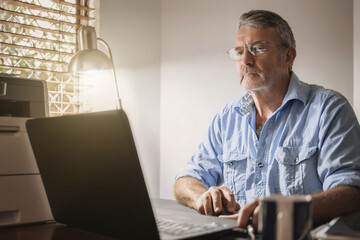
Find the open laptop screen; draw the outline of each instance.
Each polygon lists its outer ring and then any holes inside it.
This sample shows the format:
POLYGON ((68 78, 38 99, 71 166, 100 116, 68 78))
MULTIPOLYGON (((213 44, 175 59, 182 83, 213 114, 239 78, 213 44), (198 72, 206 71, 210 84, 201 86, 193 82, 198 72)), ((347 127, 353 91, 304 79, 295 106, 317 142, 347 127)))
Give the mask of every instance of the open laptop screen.
POLYGON ((52 118, 33 119, 28 121, 26 125, 32 147, 55 220, 73 227, 109 236, 126 239, 155 239, 159 238, 153 213, 129 123, 126 114, 121 110, 110 111, 52 118))

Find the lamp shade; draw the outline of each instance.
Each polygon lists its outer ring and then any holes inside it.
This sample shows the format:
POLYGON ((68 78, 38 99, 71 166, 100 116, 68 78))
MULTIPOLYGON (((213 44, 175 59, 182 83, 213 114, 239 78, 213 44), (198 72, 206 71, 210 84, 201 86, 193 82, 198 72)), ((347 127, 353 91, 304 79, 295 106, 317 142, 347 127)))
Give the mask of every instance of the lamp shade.
POLYGON ((68 68, 68 72, 79 73, 87 72, 91 71, 112 69, 112 63, 108 56, 101 51, 97 47, 97 40, 96 33, 94 28, 90 26, 82 26, 79 30, 77 35, 79 46, 79 51, 74 55, 70 61, 68 68))
POLYGON ((80 73, 89 72, 97 70, 104 70, 111 69, 112 65, 110 60, 107 55, 100 51, 101 50, 93 49, 89 49, 87 50, 81 50, 76 53, 72 58, 69 64, 68 71, 71 72, 76 73, 80 73))
MULTIPOLYGON (((77 38, 79 45, 79 50, 71 59, 68 66, 68 72, 79 74, 81 78, 89 80, 95 77, 98 81, 91 84, 92 85, 99 85, 98 89, 103 89, 98 91, 96 93, 103 92, 107 95, 109 95, 107 91, 102 88, 108 86, 106 79, 108 79, 106 76, 107 72, 113 72, 113 81, 115 88, 114 88, 117 98, 116 109, 122 109, 121 101, 119 93, 119 89, 116 77, 116 73, 113 60, 111 51, 109 46, 102 38, 97 38, 96 33, 94 27, 90 26, 82 26, 78 31, 77 38), (102 43, 106 48, 109 55, 106 55, 103 51, 98 50, 97 45, 98 41, 102 43), (101 76, 95 76, 99 74, 101 76)), ((99 94, 94 97, 88 99, 94 99, 99 99, 99 94)), ((100 102, 97 100, 96 104, 100 102)), ((106 99, 103 96, 102 99, 106 99)))

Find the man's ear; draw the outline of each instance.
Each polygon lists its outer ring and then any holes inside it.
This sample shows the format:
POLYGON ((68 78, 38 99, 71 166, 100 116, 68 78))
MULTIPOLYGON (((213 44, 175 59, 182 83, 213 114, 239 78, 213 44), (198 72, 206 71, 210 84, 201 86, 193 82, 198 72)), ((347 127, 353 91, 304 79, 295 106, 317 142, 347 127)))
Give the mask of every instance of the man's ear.
POLYGON ((285 50, 285 56, 284 63, 286 68, 288 68, 293 64, 295 57, 296 59, 297 52, 296 54, 296 49, 294 47, 290 47, 285 50))

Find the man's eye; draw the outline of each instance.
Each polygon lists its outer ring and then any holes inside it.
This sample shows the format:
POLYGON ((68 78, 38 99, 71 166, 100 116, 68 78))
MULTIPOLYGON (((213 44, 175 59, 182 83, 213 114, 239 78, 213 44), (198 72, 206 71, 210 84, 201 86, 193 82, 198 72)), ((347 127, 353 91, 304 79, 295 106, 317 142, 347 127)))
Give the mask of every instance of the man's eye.
POLYGON ((244 48, 237 48, 235 49, 236 55, 243 55, 244 52, 244 48))
POLYGON ((263 53, 267 50, 264 48, 260 48, 256 47, 255 49, 254 47, 254 51, 258 53, 263 53))
POLYGON ((254 46, 251 48, 251 51, 255 54, 262 54, 266 52, 266 46, 262 44, 254 46))

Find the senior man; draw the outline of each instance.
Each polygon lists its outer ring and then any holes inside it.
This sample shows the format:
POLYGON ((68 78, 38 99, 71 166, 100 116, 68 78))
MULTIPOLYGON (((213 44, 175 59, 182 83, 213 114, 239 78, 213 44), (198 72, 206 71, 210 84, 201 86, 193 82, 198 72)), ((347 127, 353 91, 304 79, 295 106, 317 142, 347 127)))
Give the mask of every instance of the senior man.
POLYGON ((235 60, 241 86, 248 92, 239 99, 225 106, 214 118, 208 130, 208 135, 201 144, 184 171, 177 175, 174 190, 177 201, 196 210, 202 214, 211 215, 222 212, 224 208, 230 212, 241 210, 237 214, 229 217, 237 218, 239 227, 246 228, 250 217, 255 228, 257 227, 259 207, 259 198, 273 194, 291 195, 296 194, 311 194, 313 198, 313 219, 316 225, 340 215, 360 209, 360 127, 354 112, 347 100, 340 93, 300 81, 291 69, 296 55, 295 40, 291 29, 287 22, 277 14, 270 11, 254 10, 241 15, 234 48, 228 51, 229 56, 235 60))

